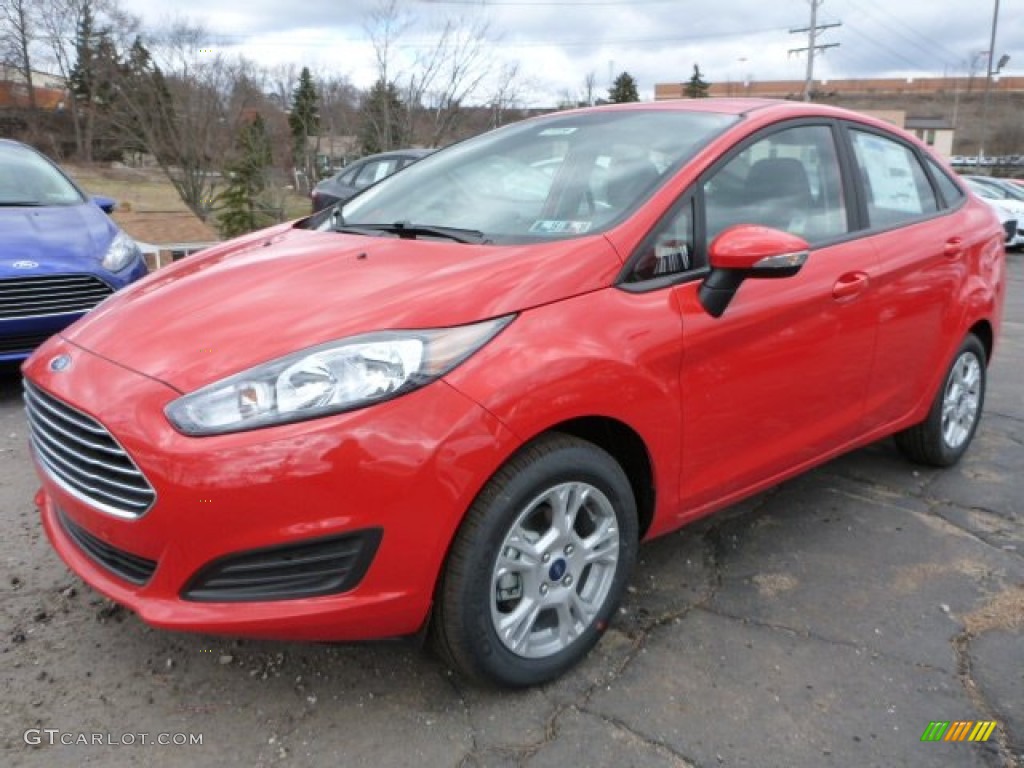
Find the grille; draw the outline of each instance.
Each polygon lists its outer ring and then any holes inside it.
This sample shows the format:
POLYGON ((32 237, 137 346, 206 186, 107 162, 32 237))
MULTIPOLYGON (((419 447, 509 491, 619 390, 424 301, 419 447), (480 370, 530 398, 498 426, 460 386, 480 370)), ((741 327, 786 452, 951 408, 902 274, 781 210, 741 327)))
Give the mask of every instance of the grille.
POLYGON ((113 292, 112 288, 96 277, 89 275, 49 275, 47 276, 8 278, 0 280, 0 319, 24 318, 85 312, 94 307, 113 292))
POLYGON ((37 457, 52 479, 67 492, 101 510, 118 517, 135 518, 145 513, 155 501, 155 491, 127 453, 100 423, 41 390, 26 379, 24 396, 28 418, 30 442, 37 457))
POLYGON ((58 511, 58 517, 64 530, 80 549, 93 560, 124 580, 137 585, 143 585, 149 580, 156 568, 157 562, 118 549, 96 537, 70 520, 62 511, 58 511))
POLYGON ((0 354, 23 352, 29 352, 42 344, 52 334, 46 333, 40 334, 25 334, 0 336, 0 354))
POLYGON ((354 588, 363 577, 377 551, 382 535, 381 529, 368 529, 336 537, 316 539, 300 543, 246 552, 219 559, 202 568, 186 586, 182 594, 183 598, 196 601, 220 601, 233 602, 293 599, 341 593, 354 588))

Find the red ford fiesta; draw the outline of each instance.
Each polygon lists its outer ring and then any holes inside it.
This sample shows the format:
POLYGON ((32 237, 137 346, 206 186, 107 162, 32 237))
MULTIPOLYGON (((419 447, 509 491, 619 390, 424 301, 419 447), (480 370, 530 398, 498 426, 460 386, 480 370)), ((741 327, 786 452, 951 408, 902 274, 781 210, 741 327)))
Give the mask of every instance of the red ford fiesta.
POLYGON ((909 458, 938 466, 956 463, 970 443, 982 413, 987 367, 998 333, 1005 286, 1004 232, 994 218, 921 143, 885 124, 850 112, 796 103, 711 99, 565 112, 518 123, 431 155, 342 205, 208 250, 137 282, 39 349, 23 368, 31 444, 42 485, 37 500, 48 535, 65 562, 94 587, 159 627, 261 637, 349 640, 415 633, 428 626, 445 657, 465 674, 513 686, 548 681, 577 663, 597 641, 623 595, 640 540, 660 535, 858 446, 893 434, 909 458))

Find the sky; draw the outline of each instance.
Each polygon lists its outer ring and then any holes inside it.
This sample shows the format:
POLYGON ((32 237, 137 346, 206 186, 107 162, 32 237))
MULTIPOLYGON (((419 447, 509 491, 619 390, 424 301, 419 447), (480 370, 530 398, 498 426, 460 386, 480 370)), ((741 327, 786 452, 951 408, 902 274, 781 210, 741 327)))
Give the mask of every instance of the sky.
MULTIPOLYGON (((654 83, 686 81, 698 63, 705 79, 717 83, 804 78, 806 57, 789 51, 807 46, 807 33, 793 34, 790 30, 810 25, 811 0, 462 0, 398 0, 405 27, 396 40, 396 71, 408 71, 415 56, 436 47, 438 27, 450 18, 463 25, 487 24, 486 53, 496 72, 503 64, 518 64, 519 106, 551 106, 567 95, 582 99, 587 74, 593 74, 596 96, 605 96, 614 75, 627 70, 637 81, 641 99, 653 99, 654 83)), ((961 0, 821 0, 817 23, 842 25, 821 31, 818 44, 839 44, 815 57, 816 80, 858 77, 901 77, 985 75, 995 0, 967 3, 961 0)), ((315 73, 347 76, 356 87, 367 88, 376 78, 373 50, 367 41, 371 15, 382 0, 306 0, 293 4, 279 0, 167 0, 159 6, 151 0, 122 0, 122 6, 141 17, 148 28, 167 23, 170 14, 201 23, 211 34, 211 44, 227 55, 239 53, 264 65, 309 66, 315 73)), ((1011 56, 1003 75, 1024 75, 1024 0, 1001 0, 994 59, 1011 56)))

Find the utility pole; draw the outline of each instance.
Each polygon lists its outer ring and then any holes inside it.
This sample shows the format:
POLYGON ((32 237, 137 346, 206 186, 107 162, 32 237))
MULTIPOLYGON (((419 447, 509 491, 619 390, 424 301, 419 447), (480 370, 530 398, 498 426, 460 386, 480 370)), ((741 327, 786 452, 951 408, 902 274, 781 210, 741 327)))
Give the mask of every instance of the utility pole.
POLYGON ((1001 57, 997 65, 993 68, 995 54, 996 38, 1000 0, 995 0, 991 32, 991 38, 986 67, 986 78, 983 98, 981 135, 979 140, 978 163, 980 167, 985 157, 984 145, 988 137, 988 117, 990 93, 993 75, 998 74, 1009 59, 1008 55, 1001 57))
POLYGON ((807 56, 807 67, 803 97, 803 101, 810 101, 813 88, 814 74, 814 60, 816 52, 830 48, 839 47, 840 43, 817 44, 817 33, 822 30, 841 26, 841 23, 824 24, 820 25, 817 22, 817 11, 819 6, 823 4, 824 0, 809 0, 811 9, 810 22, 808 27, 789 30, 790 34, 808 32, 808 46, 788 50, 790 55, 806 52, 807 56))

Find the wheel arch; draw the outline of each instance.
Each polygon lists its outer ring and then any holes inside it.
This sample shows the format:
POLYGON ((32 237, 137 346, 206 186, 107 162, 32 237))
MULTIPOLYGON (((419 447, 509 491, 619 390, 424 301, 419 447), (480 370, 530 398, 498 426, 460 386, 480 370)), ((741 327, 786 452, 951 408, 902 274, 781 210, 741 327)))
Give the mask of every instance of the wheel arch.
POLYGON ((625 472, 632 488, 637 507, 639 536, 641 541, 653 521, 656 496, 653 464, 645 442, 638 432, 620 420, 605 416, 589 416, 571 419, 554 425, 531 439, 529 443, 547 434, 558 433, 568 434, 594 444, 612 456, 625 472))
POLYGON ((976 322, 968 329, 968 333, 974 335, 980 340, 985 351, 986 359, 986 366, 990 364, 994 348, 994 331, 990 322, 986 318, 976 322))

